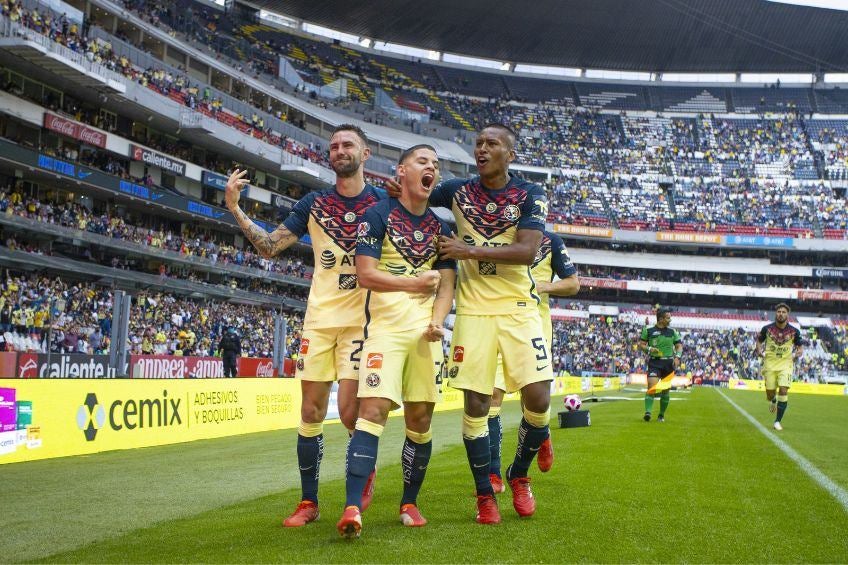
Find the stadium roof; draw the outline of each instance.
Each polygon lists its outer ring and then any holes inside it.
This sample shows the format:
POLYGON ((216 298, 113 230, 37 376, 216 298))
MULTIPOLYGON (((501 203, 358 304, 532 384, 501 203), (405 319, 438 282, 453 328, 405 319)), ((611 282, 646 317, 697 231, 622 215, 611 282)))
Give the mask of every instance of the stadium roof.
POLYGON ((848 41, 844 40, 848 25, 848 11, 793 5, 762 0, 532 0, 420 0, 366 0, 355 2, 303 0, 247 0, 251 5, 356 35, 433 50, 520 63, 626 71, 679 72, 843 72, 848 70, 848 41))

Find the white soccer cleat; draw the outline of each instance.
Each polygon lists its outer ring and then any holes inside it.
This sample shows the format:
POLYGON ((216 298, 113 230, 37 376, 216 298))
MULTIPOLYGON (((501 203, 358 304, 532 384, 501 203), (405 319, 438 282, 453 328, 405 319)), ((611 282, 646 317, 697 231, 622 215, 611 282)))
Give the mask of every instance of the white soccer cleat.
POLYGON ((783 429, 783 428, 780 422, 776 421, 775 421, 773 425, 774 430, 778 431, 782 431, 783 429))

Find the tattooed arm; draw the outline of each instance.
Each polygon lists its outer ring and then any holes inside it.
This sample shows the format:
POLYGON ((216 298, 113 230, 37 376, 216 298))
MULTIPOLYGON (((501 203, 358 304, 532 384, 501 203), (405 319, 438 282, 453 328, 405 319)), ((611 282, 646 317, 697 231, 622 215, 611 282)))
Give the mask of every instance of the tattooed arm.
POLYGON ((272 258, 300 239, 282 224, 275 230, 270 233, 253 222, 239 207, 240 194, 242 189, 249 181, 243 178, 248 172, 236 169, 229 178, 225 190, 225 199, 227 207, 233 215, 246 237, 250 240, 261 255, 266 258, 272 258))

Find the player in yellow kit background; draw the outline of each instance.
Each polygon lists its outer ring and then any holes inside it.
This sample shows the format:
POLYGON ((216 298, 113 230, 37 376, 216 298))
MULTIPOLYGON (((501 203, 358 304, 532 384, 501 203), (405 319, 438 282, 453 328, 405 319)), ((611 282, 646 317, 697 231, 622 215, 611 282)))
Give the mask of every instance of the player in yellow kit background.
POLYGON ((787 304, 781 303, 775 307, 775 321, 763 327, 758 335, 756 350, 757 354, 763 356, 762 375, 765 381, 766 393, 771 412, 775 413, 774 430, 782 431, 782 420, 788 405, 788 393, 792 381, 795 360, 803 354, 803 342, 800 330, 789 324, 788 319, 791 310, 787 304))
MULTIPOLYGON (((549 347, 553 346, 553 331, 550 310, 550 296, 573 296, 579 291, 580 285, 576 268, 569 257, 565 244, 557 234, 545 231, 542 242, 531 269, 531 273, 540 296, 539 310, 542 317, 543 326, 549 347)), ((504 383, 502 362, 499 361, 488 419, 491 460, 490 479, 495 493, 505 492, 505 487, 501 475, 501 457, 502 427, 500 414, 506 387, 504 383)), ((547 472, 553 464, 553 448, 550 436, 541 444, 537 457, 537 463, 541 472, 547 472)))

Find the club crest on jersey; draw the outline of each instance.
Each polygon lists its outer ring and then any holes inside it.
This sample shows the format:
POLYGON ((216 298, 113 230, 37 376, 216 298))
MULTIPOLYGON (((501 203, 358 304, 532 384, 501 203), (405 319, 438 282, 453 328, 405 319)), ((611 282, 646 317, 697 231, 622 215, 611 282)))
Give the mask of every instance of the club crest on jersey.
POLYGON ((459 371, 459 367, 457 366, 453 366, 449 371, 449 377, 452 379, 457 377, 459 371))
POLYGON ((369 353, 366 360, 366 368, 373 369, 378 369, 382 368, 383 358, 383 353, 369 353))
POLYGON ((495 213, 497 209, 497 205, 493 202, 489 202, 486 206, 486 211, 491 214, 495 213))
POLYGON ((356 214, 352 212, 347 212, 344 216, 344 221, 348 223, 353 223, 356 219, 356 214))
POLYGON ((455 346, 454 349, 452 358, 454 363, 461 363, 464 358, 464 346, 455 346))
POLYGON ((379 386, 381 381, 380 376, 376 373, 369 373, 365 379, 366 385, 371 388, 375 388, 379 386))
POLYGON ((520 211, 517 205, 507 205, 504 210, 504 218, 510 221, 514 221, 518 219, 520 215, 520 211))
POLYGON ((419 242, 423 241, 424 237, 424 233, 419 230, 416 230, 413 234, 415 241, 419 242))

